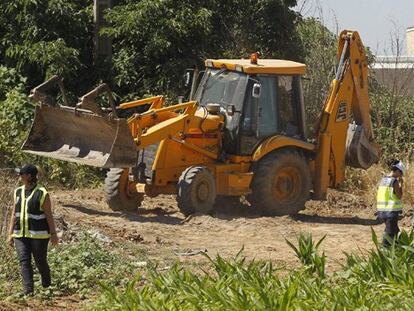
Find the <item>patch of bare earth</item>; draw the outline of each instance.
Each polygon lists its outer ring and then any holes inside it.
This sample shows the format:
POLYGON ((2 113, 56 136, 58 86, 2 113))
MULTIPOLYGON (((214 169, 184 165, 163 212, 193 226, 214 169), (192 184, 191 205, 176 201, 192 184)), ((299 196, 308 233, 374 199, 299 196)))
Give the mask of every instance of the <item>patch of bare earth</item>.
POLYGON ((178 211, 174 196, 160 196, 156 198, 146 198, 140 210, 134 213, 118 212, 111 211, 106 205, 102 190, 80 190, 78 191, 57 191, 52 194, 56 213, 62 220, 73 228, 80 228, 97 230, 115 242, 130 241, 138 243, 147 252, 149 260, 164 261, 179 260, 189 262, 204 260, 202 256, 185 256, 201 250, 206 250, 211 255, 219 254, 225 257, 234 257, 243 247, 245 256, 259 260, 269 260, 292 267, 296 266, 298 261, 284 239, 294 241, 299 232, 309 232, 317 239, 327 235, 322 247, 328 257, 327 264, 328 271, 336 270, 345 259, 344 252, 359 252, 372 248, 371 226, 380 236, 384 226, 375 219, 373 205, 366 202, 360 197, 336 191, 331 191, 326 202, 309 201, 306 209, 294 217, 261 217, 251 207, 241 204, 233 206, 218 206, 212 215, 194 215, 186 218, 178 211))

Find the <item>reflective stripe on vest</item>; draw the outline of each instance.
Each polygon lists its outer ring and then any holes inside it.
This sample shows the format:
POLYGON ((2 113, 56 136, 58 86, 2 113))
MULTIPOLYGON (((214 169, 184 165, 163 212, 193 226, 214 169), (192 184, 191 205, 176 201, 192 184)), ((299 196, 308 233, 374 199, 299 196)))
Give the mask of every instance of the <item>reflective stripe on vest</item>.
POLYGON ((15 215, 16 219, 15 227, 12 236, 16 238, 21 238, 23 237, 35 239, 45 239, 50 238, 49 230, 46 217, 42 209, 43 204, 47 194, 46 189, 37 185, 26 199, 25 194, 25 187, 23 186, 16 189, 14 193, 14 199, 16 211, 15 215))
POLYGON ((377 210, 386 212, 391 211, 389 212, 396 211, 394 212, 402 211, 402 206, 401 201, 394 192, 394 184, 395 178, 391 177, 383 177, 378 188, 377 195, 377 210))

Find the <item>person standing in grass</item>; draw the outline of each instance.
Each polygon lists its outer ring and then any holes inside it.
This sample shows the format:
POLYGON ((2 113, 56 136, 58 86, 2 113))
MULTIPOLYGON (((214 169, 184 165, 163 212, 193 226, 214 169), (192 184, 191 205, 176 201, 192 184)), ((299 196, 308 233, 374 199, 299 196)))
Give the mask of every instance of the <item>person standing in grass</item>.
POLYGON ((49 239, 52 245, 57 245, 58 241, 55 225, 51 209, 51 202, 49 194, 44 187, 38 185, 37 178, 38 171, 36 167, 30 163, 16 170, 23 185, 14 190, 14 203, 11 218, 8 241, 10 246, 15 246, 19 259, 24 288, 23 295, 31 295, 34 291, 33 270, 31 257, 33 256, 36 265, 40 273, 43 288, 49 287, 51 283, 50 269, 47 260, 47 252, 49 239))
POLYGON ((402 207, 401 200, 403 193, 403 180, 402 178, 405 172, 405 166, 400 160, 393 160, 390 164, 391 171, 389 175, 383 177, 380 182, 377 193, 377 217, 385 222, 385 229, 382 243, 385 247, 390 245, 390 240, 394 240, 397 236, 399 232, 398 221, 402 213, 402 207))

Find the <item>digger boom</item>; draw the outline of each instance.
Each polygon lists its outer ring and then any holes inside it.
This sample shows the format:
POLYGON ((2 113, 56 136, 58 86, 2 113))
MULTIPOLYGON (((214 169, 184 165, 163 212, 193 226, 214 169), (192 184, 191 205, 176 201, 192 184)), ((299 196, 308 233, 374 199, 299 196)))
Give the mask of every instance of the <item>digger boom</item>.
POLYGON ((325 198, 328 187, 337 188, 344 180, 345 165, 366 169, 378 161, 380 152, 379 147, 374 141, 371 118, 369 111, 370 104, 368 94, 368 63, 364 47, 358 33, 354 31, 343 30, 339 37, 337 56, 338 64, 336 75, 331 84, 330 90, 322 112, 318 132, 318 146, 315 163, 316 167, 314 179, 315 190, 315 198, 325 198), (348 125, 353 118, 354 124, 348 125))

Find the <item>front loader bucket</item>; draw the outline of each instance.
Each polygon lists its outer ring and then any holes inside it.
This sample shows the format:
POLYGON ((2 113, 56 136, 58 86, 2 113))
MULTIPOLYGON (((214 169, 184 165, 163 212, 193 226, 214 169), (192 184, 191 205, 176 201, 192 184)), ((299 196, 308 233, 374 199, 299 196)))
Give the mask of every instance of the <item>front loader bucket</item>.
POLYGON ((365 133, 363 126, 355 124, 350 124, 348 128, 347 138, 346 143, 346 164, 351 167, 358 168, 367 169, 379 160, 379 147, 374 143, 370 143, 365 133))
POLYGON ((108 168, 123 168, 135 166, 137 159, 137 149, 128 126, 126 119, 111 119, 97 115, 85 110, 76 110, 70 107, 55 107, 44 105, 36 106, 35 114, 35 118, 29 135, 22 147, 23 151, 33 154, 97 167, 108 168))

